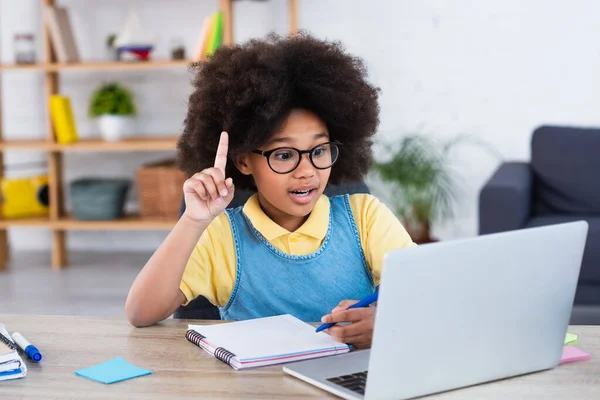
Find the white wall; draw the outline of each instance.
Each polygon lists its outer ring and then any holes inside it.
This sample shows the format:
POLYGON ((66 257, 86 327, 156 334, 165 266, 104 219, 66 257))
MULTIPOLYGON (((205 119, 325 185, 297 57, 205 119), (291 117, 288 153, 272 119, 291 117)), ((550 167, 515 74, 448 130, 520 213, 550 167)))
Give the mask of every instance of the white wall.
MULTIPOLYGON (((300 0, 299 26, 319 36, 341 40, 349 50, 366 59, 373 82, 382 88, 380 138, 387 140, 417 131, 447 137, 463 133, 476 135, 494 146, 505 159, 528 160, 530 134, 535 127, 544 123, 598 125, 600 121, 600 103, 597 94, 600 53, 596 44, 600 31, 596 16, 600 6, 591 1, 506 0, 502 2, 455 0, 451 2, 440 0, 399 1, 387 0, 300 0)), ((178 132, 182 125, 189 88, 185 69, 136 72, 108 72, 102 76, 85 72, 67 72, 62 75, 62 91, 72 97, 81 136, 95 135, 94 123, 85 116, 86 99, 93 88, 104 79, 121 79, 135 91, 141 112, 139 132, 161 134, 178 132)), ((184 38, 189 52, 193 50, 203 17, 215 9, 219 1, 172 0, 167 3, 157 0, 132 1, 139 11, 142 22, 157 35, 157 57, 167 57, 169 39, 175 36, 184 38)), ((43 85, 41 73, 4 73, 2 93, 5 135, 7 139, 45 136, 43 85)), ((478 190, 500 161, 477 148, 466 147, 456 154, 458 177, 466 182, 456 219, 436 229, 436 235, 446 239, 476 234, 478 190)), ((126 16, 126 6, 117 0, 97 2, 66 0, 59 3, 69 7, 78 45, 84 59, 101 58, 106 35, 119 29, 126 16)), ((287 32, 287 0, 255 2, 246 0, 235 3, 235 41, 263 35, 271 30, 281 33, 287 32)), ((142 162, 155 160, 171 153, 142 153, 126 157, 122 154, 90 154, 83 155, 71 154, 66 157, 66 178, 97 174, 134 176, 135 168, 142 162)), ((39 36, 40 19, 37 0, 0 0, 1 57, 5 63, 12 60, 12 34, 18 31, 33 31, 39 36)), ((151 232, 74 232, 69 235, 69 248, 124 249, 154 249, 165 235, 163 231, 151 232)), ((12 229, 11 244, 20 249, 50 247, 49 233, 38 229, 12 229)), ((10 152, 5 163, 41 156, 29 153, 10 152)), ((376 194, 389 201, 378 182, 370 180, 376 194)), ((134 189, 128 207, 136 207, 134 189)))
MULTIPOLYGON (((505 159, 529 160, 530 134, 537 125, 546 123, 592 125, 600 125, 600 98, 596 95, 599 81, 600 55, 598 41, 600 29, 596 19, 600 4, 588 0, 570 1, 515 0, 497 1, 440 0, 398 1, 347 1, 345 7, 338 7, 339 1, 319 1, 319 9, 302 8, 301 25, 321 35, 343 40, 349 49, 366 58, 374 81, 383 88, 381 137, 392 137, 420 130, 445 137, 467 132, 477 135, 495 147, 505 159)), ((437 230, 440 237, 447 238, 475 235, 477 227, 477 192, 499 161, 476 149, 465 147, 457 156, 457 169, 462 179, 468 182, 455 220, 437 230)))

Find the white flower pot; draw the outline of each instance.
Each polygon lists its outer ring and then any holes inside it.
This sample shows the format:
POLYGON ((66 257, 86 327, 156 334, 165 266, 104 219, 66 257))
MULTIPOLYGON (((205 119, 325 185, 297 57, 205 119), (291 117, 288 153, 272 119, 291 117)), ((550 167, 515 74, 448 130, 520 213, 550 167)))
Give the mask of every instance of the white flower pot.
POLYGON ((132 127, 134 118, 130 116, 106 115, 98 117, 98 124, 100 132, 104 140, 112 142, 118 141, 132 132, 132 127))

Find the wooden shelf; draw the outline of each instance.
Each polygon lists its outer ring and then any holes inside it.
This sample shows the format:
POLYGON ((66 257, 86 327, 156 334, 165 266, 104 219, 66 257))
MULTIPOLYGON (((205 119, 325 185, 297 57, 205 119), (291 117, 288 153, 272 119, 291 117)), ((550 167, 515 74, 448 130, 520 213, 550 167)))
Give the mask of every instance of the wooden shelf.
POLYGON ((5 141, 0 141, 0 151, 9 149, 14 150, 50 150, 52 143, 45 140, 9 140, 5 141))
POLYGON ((9 219, 0 219, 0 228, 4 229, 10 226, 17 227, 51 227, 50 221, 48 217, 33 217, 29 218, 9 219))
POLYGON ((47 217, 39 217, 16 219, 0 219, 0 228, 4 229, 8 227, 45 227, 57 230, 145 230, 149 229, 168 230, 172 228, 177 221, 169 219, 146 219, 134 214, 117 220, 103 221, 83 221, 74 219, 68 216, 62 218, 57 221, 52 221, 47 217))
POLYGON ((5 150, 39 150, 55 152, 80 151, 146 151, 169 150, 175 150, 178 136, 164 136, 160 137, 150 136, 136 136, 115 142, 108 142, 101 139, 91 138, 84 138, 75 143, 64 144, 58 143, 53 143, 46 140, 9 140, 0 142, 0 151, 5 150))
POLYGON ((127 62, 129 61, 113 62, 107 61, 71 63, 66 64, 56 63, 22 64, 8 64, 0 66, 0 71, 34 71, 53 72, 73 70, 138 70, 159 69, 181 67, 189 67, 193 61, 189 60, 155 60, 151 61, 127 62))
POLYGON ((79 150, 92 151, 141 151, 164 150, 175 150, 178 137, 174 136, 157 137, 145 136, 137 136, 114 142, 108 142, 101 139, 80 139, 77 143, 63 144, 52 144, 51 151, 75 151, 79 150))
POLYGON ((67 217, 62 218, 52 224, 55 229, 66 230, 135 230, 158 229, 171 229, 177 221, 168 219, 146 219, 134 214, 117 220, 103 221, 82 221, 67 217))

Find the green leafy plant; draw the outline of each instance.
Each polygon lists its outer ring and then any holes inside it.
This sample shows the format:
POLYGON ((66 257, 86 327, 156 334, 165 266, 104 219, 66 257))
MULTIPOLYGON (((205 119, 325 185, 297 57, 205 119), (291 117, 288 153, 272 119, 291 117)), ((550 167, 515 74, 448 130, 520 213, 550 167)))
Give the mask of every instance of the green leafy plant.
POLYGON ((114 42, 116 41, 117 35, 115 34, 111 34, 107 36, 107 42, 106 44, 108 48, 113 48, 114 46, 114 42))
MULTIPOLYGON (((394 205, 395 211, 401 218, 407 230, 416 243, 425 243, 435 241, 431 236, 431 225, 453 216, 455 204, 459 193, 459 181, 453 172, 450 161, 450 151, 457 145, 465 141, 466 137, 460 137, 444 142, 440 142, 422 135, 411 135, 403 138, 398 146, 390 145, 385 147, 390 148, 391 158, 385 162, 375 162, 374 167, 383 181, 391 183, 394 193, 394 205)), ((471 142, 478 142, 472 138, 471 142)))
POLYGON ((88 112, 91 117, 98 117, 104 115, 130 116, 136 114, 136 108, 132 95, 128 89, 117 83, 112 82, 103 84, 92 93, 88 112))

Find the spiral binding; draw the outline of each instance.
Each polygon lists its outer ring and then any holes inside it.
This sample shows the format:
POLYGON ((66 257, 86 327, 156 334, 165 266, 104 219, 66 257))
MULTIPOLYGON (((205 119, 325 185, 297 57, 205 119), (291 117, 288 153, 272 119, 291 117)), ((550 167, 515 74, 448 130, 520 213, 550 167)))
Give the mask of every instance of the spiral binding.
MULTIPOLYGON (((231 366, 231 361, 236 355, 221 347, 215 348, 214 356, 221 361, 231 366)), ((186 339, 191 342, 200 347, 201 341, 206 337, 193 330, 188 330, 186 334, 186 339)))
POLYGON ((200 346, 200 341, 206 337, 202 335, 193 330, 188 330, 186 334, 186 339, 191 342, 198 346, 200 346))
POLYGON ((18 350, 18 349, 17 345, 13 342, 11 341, 2 334, 0 334, 0 341, 4 343, 6 345, 13 350, 18 350))
POLYGON ((231 366, 231 361, 235 356, 236 355, 223 348, 219 347, 215 349, 215 351, 214 356, 218 359, 231 366))

